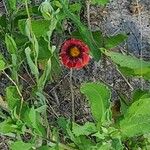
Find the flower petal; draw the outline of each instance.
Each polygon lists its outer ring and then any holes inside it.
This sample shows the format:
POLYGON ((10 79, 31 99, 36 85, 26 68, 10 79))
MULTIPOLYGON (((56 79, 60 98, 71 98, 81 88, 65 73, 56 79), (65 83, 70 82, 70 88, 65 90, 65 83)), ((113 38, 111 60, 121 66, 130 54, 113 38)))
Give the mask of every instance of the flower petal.
POLYGON ((66 67, 70 68, 74 68, 79 69, 83 67, 88 64, 89 60, 90 60, 89 53, 89 49, 87 45, 83 42, 81 40, 72 38, 72 39, 67 40, 62 44, 61 48, 60 57, 62 62, 66 67), (69 52, 71 48, 74 48, 72 47, 77 47, 80 51, 81 54, 78 56, 74 58, 71 56, 69 52))

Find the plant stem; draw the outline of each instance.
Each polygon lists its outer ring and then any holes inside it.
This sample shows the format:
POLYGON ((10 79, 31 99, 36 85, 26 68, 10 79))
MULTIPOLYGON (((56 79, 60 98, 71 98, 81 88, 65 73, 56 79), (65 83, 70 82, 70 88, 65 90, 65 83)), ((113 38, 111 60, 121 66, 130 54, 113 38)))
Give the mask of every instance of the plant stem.
POLYGON ((20 118, 21 112, 24 100, 20 90, 18 86, 14 80, 4 71, 3 72, 3 73, 15 86, 19 95, 21 98, 21 103, 19 113, 19 120, 20 118))
POLYGON ((90 0, 87 0, 86 2, 87 12, 87 16, 88 28, 91 29, 90 18, 90 0))
POLYGON ((70 86, 71 94, 72 108, 72 122, 76 121, 75 120, 75 108, 74 95, 73 87, 72 80, 73 69, 71 67, 70 72, 70 86))

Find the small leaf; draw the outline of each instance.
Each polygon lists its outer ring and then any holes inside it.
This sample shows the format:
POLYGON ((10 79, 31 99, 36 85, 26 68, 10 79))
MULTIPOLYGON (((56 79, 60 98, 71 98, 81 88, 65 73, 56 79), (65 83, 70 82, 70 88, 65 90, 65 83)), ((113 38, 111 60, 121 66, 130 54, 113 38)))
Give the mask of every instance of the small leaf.
POLYGON ((119 35, 112 36, 105 39, 105 48, 109 49, 112 48, 116 47, 117 46, 121 43, 125 41, 127 39, 127 35, 123 34, 117 34, 119 35))
POLYGON ((106 117, 107 119, 107 114, 110 107, 110 91, 104 84, 100 83, 86 83, 82 85, 80 90, 81 90, 82 93, 86 95, 88 99, 91 106, 91 108, 93 116, 97 122, 103 123, 107 120, 106 117))
POLYGON ((31 150, 31 149, 34 145, 31 143, 25 143, 22 141, 17 141, 13 143, 12 143, 10 147, 11 150, 21 150, 19 149, 24 150, 31 150))
POLYGON ((90 122, 87 122, 83 125, 82 126, 75 123, 73 123, 72 131, 74 134, 74 135, 78 137, 78 136, 85 135, 87 136, 97 131, 95 124, 90 122))

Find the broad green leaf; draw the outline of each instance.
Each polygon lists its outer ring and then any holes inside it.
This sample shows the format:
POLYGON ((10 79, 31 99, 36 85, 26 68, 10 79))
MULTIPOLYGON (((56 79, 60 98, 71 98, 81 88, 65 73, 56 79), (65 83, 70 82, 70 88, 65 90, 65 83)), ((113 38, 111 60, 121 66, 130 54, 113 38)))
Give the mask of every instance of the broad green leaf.
POLYGON ((126 75, 130 76, 134 76, 141 77, 141 76, 146 79, 150 79, 150 62, 142 60, 139 59, 133 56, 124 55, 117 52, 108 51, 104 53, 111 58, 113 62, 117 64, 121 72, 125 74, 126 75))
POLYGON ((81 23, 79 17, 72 13, 71 12, 67 7, 63 1, 61 1, 62 6, 63 4, 64 13, 66 14, 67 18, 71 19, 78 29, 79 32, 82 38, 83 40, 84 38, 84 42, 89 46, 91 54, 97 62, 98 61, 99 61, 101 56, 101 52, 97 49, 99 48, 96 44, 93 38, 93 36, 91 32, 86 26, 81 23))
POLYGON ((96 132, 97 130, 95 124, 90 122, 87 122, 83 125, 79 125, 75 123, 73 123, 72 130, 72 131, 74 134, 74 135, 78 137, 79 136, 84 135, 88 136, 89 135, 96 132))
POLYGON ((121 43, 125 41, 127 39, 127 35, 123 34, 117 34, 119 35, 111 36, 105 39, 104 44, 105 44, 105 48, 109 49, 112 48, 116 47, 117 46, 121 43))
POLYGON ((94 118, 97 122, 102 123, 104 123, 108 119, 107 117, 110 105, 110 91, 104 84, 100 83, 86 83, 82 85, 80 90, 81 90, 82 93, 86 95, 88 99, 91 106, 91 110, 94 118))
POLYGON ((7 34, 5 36, 5 41, 7 49, 10 54, 16 54, 17 52, 17 47, 15 42, 13 38, 7 34))
MULTIPOLYGON (((36 37, 44 36, 48 33, 46 32, 49 31, 50 21, 46 20, 39 19, 41 20, 33 20, 31 21, 33 33, 34 33, 36 37)), ((23 19, 18 21, 18 25, 19 29, 23 35, 26 35, 25 27, 26 25, 26 19, 23 19)))
POLYGON ((0 71, 4 70, 6 68, 6 64, 3 56, 0 52, 0 71))
POLYGON ((103 6, 107 4, 110 0, 91 0, 92 5, 93 4, 96 4, 103 5, 103 6))
POLYGON ((9 109, 12 110, 16 107, 18 107, 19 109, 20 105, 20 101, 21 103, 20 97, 17 90, 15 86, 10 86, 6 88, 6 98, 8 105, 9 109))
POLYGON ((124 114, 124 119, 120 121, 120 130, 123 138, 124 137, 131 137, 141 135, 148 133, 150 133, 150 102, 150 98, 145 98, 147 99, 139 99, 139 100, 134 102, 128 109, 125 115, 124 114))
POLYGON ((39 73, 37 66, 36 66, 31 58, 31 50, 28 46, 25 50, 25 52, 28 64, 30 68, 31 72, 36 78, 37 82, 38 81, 39 73))
POLYGON ((10 149, 13 150, 21 150, 19 149, 24 150, 31 150, 34 145, 31 143, 25 143, 22 141, 17 141, 15 142, 10 145, 10 149))

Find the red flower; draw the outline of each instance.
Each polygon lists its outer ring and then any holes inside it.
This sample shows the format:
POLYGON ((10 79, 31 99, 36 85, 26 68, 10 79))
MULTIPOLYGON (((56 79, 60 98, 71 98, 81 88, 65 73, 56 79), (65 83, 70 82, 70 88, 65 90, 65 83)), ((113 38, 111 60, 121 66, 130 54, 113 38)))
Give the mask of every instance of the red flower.
POLYGON ((81 69, 83 67, 88 64, 88 63, 90 59, 89 53, 89 49, 87 45, 80 40, 76 39, 70 39, 68 40, 67 40, 62 44, 61 48, 60 57, 63 64, 64 65, 69 68, 81 69))

